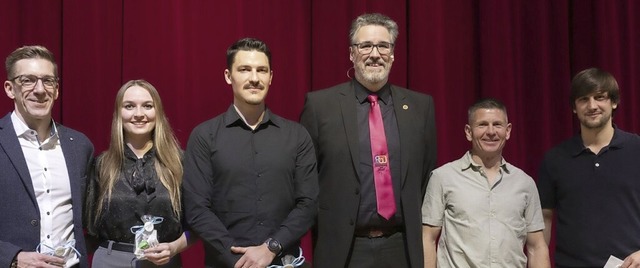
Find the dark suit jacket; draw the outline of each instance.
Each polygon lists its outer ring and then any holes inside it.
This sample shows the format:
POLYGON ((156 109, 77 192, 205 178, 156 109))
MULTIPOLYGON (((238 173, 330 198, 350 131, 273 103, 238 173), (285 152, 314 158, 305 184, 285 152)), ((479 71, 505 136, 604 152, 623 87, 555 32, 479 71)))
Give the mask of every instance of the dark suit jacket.
MULTIPOLYGON (((307 129, 313 139, 317 154, 320 190, 319 197, 319 210, 317 228, 317 238, 314 254, 314 267, 319 268, 345 267, 353 238, 360 200, 360 183, 357 170, 359 163, 358 131, 355 90, 354 86, 355 80, 323 90, 308 93, 300 121, 307 129)), ((423 257, 421 229, 421 205, 429 174, 436 164, 436 134, 433 99, 429 96, 392 85, 391 91, 400 137, 401 159, 401 178, 393 178, 401 180, 401 199, 405 225, 407 244, 411 267, 423 267, 423 257)))
MULTIPOLYGON (((40 213, 28 167, 24 155, 12 124, 10 114, 0 119, 0 197, 2 204, 0 208, 0 214, 3 219, 0 223, 0 267, 9 267, 11 262, 19 251, 34 251, 40 242, 40 213)), ((74 226, 75 246, 82 256, 80 262, 80 267, 88 267, 87 260, 87 255, 83 233, 82 216, 83 197, 85 193, 87 171, 93 155, 93 145, 86 136, 81 133, 57 124, 62 149, 65 159, 69 175, 72 198, 72 202, 74 226)))

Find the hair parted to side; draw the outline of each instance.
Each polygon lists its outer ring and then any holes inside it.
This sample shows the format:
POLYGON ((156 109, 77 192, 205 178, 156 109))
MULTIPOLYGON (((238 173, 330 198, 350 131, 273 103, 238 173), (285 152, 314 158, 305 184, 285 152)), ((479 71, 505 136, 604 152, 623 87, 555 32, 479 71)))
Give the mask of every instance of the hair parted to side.
POLYGON ((469 124, 471 124, 473 119, 474 113, 479 109, 496 109, 500 110, 504 112, 506 119, 507 117, 507 110, 505 104, 500 101, 494 98, 484 98, 475 102, 468 110, 468 120, 469 124))
POLYGON ((56 62, 53 54, 46 48, 42 46, 36 45, 30 46, 24 46, 17 49, 7 56, 5 63, 6 73, 7 71, 7 80, 16 77, 15 69, 15 65, 19 60, 28 59, 43 59, 49 61, 53 64, 54 68, 54 75, 58 78, 58 71, 56 62))
POLYGON ((267 45, 262 41, 258 39, 254 38, 242 38, 231 45, 227 50, 227 69, 232 73, 232 67, 235 60, 235 57, 238 51, 256 51, 264 53, 267 57, 269 65, 271 67, 271 53, 267 45))
POLYGON ((124 84, 118 91, 116 96, 111 127, 111 138, 109 148, 98 158, 96 166, 100 190, 94 222, 98 220, 102 211, 110 202, 111 194, 116 182, 120 179, 125 159, 124 153, 125 149, 124 131, 121 113, 122 113, 123 101, 126 90, 134 86, 138 86, 147 90, 152 98, 156 116, 156 123, 152 133, 153 145, 156 151, 155 170, 161 182, 168 190, 173 210, 176 216, 180 219, 181 211, 181 186, 183 174, 182 160, 182 152, 166 116, 160 96, 155 87, 145 80, 131 80, 124 84))
POLYGON ((572 109, 575 109, 575 101, 580 98, 595 93, 607 93, 608 96, 612 103, 619 104, 620 98, 619 86, 615 78, 610 73, 598 68, 590 68, 582 71, 575 75, 572 80, 570 98, 572 109))
POLYGON ((399 33, 397 23, 388 16, 377 13, 371 13, 367 14, 363 14, 354 19, 351 25, 349 36, 349 40, 350 44, 354 44, 356 42, 355 37, 356 32, 363 26, 374 25, 382 26, 386 28, 389 32, 391 36, 391 43, 395 43, 396 40, 399 33))

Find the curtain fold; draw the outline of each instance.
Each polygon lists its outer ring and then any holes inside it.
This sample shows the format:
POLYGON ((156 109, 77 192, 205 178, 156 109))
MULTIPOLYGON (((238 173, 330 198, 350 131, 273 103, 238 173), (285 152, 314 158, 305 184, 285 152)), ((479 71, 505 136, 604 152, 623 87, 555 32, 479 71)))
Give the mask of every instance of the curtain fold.
MULTIPOLYGON (((307 92, 328 87, 348 80, 347 73, 350 67, 348 33, 352 19, 365 12, 381 12, 399 22, 400 34, 396 43, 394 64, 390 78, 392 83, 432 95, 435 99, 438 134, 438 165, 458 159, 469 147, 463 132, 468 106, 480 97, 495 97, 506 103, 513 131, 505 151, 506 159, 536 178, 538 166, 546 150, 577 133, 579 129, 568 101, 570 81, 575 73, 589 67, 600 67, 612 73, 621 85, 621 102, 614 118, 617 126, 631 132, 640 132, 640 77, 639 2, 632 0, 604 0, 474 1, 456 0, 340 1, 283 0, 271 1, 152 1, 9 0, 0 2, 0 53, 4 57, 21 45, 41 44, 52 50, 58 60, 61 76, 61 94, 54 110, 54 119, 83 132, 95 143, 97 152, 107 149, 115 93, 123 83, 131 79, 146 79, 158 88, 173 128, 183 145, 196 125, 226 110, 232 101, 231 87, 225 83, 223 72, 226 67, 226 49, 235 40, 247 36, 262 39, 271 47, 274 76, 267 101, 269 108, 288 119, 297 120, 307 92)), ((185 267, 202 267, 202 248, 198 245, 186 252, 185 267)), ((0 104, 1 114, 13 110, 13 102, 6 97, 0 104)), ((311 259, 311 238, 305 237, 305 254, 311 259)))

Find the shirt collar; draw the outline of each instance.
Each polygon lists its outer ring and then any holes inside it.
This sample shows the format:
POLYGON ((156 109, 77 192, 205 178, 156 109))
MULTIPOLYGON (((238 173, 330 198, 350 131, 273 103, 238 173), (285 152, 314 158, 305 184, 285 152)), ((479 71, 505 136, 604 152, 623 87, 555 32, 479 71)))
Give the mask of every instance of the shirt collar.
MULTIPOLYGON (((223 121, 226 127, 241 126, 250 129, 250 128, 243 119, 238 112, 233 104, 232 104, 223 115, 223 121)), ((265 107, 265 113, 258 127, 256 127, 256 130, 265 127, 270 124, 279 127, 281 124, 278 117, 271 113, 270 109, 265 107)))
MULTIPOLYGON (((613 123, 614 133, 611 140, 608 145, 602 148, 601 151, 602 152, 609 149, 619 149, 624 147, 625 137, 622 133, 623 131, 617 128, 618 127, 613 123)), ((581 136, 580 134, 576 135, 573 141, 571 150, 574 157, 579 155, 585 152, 591 152, 591 150, 585 146, 581 136)))
MULTIPOLYGON (((139 158, 127 144, 124 144, 124 152, 125 158, 127 158, 135 162, 139 158)), ((155 145, 154 145, 145 153, 141 159, 142 159, 146 162, 147 161, 155 155, 155 145)))
MULTIPOLYGON (((474 162, 470 151, 466 151, 468 152, 463 156, 460 167, 461 171, 465 171, 469 169, 470 169, 476 172, 480 172, 482 165, 480 165, 474 162)), ((503 157, 501 160, 500 168, 501 172, 504 172, 508 174, 510 173, 508 165, 508 163, 503 157)))
POLYGON ((43 147, 50 144, 55 144, 59 139, 59 135, 55 121, 51 118, 51 128, 49 136, 44 142, 40 143, 36 131, 29 128, 17 115, 14 110, 11 115, 11 120, 17 137, 25 139, 29 141, 38 143, 40 147, 43 147))
POLYGON ((391 93, 391 87, 389 83, 386 83, 379 91, 374 93, 367 89, 361 84, 356 80, 354 78, 354 86, 357 100, 360 104, 368 102, 367 97, 373 94, 378 95, 379 100, 386 104, 390 103, 391 93))
POLYGON ((614 134, 610 143, 608 147, 611 148, 616 148, 618 149, 624 147, 625 137, 621 132, 623 132, 619 129, 617 127, 614 123, 613 125, 614 129, 614 134))

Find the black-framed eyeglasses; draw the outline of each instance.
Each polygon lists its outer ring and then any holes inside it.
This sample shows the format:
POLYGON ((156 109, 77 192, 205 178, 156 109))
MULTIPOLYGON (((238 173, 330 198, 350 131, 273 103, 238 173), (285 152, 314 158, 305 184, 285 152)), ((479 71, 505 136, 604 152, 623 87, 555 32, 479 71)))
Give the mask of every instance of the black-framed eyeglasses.
POLYGON ((46 89, 54 89, 58 84, 59 78, 52 76, 47 76, 39 77, 35 75, 19 75, 15 77, 8 80, 12 81, 16 80, 14 81, 19 85, 25 89, 29 90, 34 89, 39 79, 41 80, 43 85, 46 89))
POLYGON ((364 42, 360 43, 355 43, 351 45, 356 47, 359 53, 364 54, 368 54, 372 53, 374 47, 377 48, 379 54, 381 55, 385 55, 389 54, 393 51, 394 45, 393 43, 385 42, 381 42, 377 44, 374 44, 370 42, 364 42))

